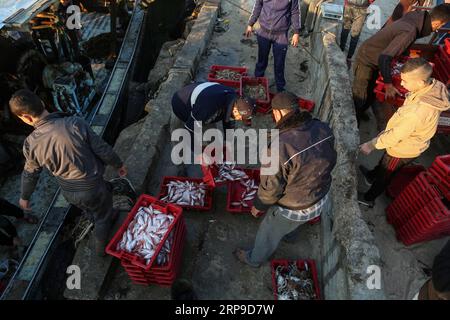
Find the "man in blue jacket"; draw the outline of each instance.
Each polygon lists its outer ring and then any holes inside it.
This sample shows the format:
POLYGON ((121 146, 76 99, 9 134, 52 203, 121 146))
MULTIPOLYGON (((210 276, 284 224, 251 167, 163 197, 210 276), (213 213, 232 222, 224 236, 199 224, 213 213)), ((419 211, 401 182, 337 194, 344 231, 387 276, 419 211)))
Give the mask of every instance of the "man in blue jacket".
MULTIPOLYGON (((327 124, 317 119, 312 118, 310 114, 299 110, 296 96, 287 92, 276 94, 272 102, 273 114, 276 121, 276 127, 279 131, 279 161, 278 172, 274 175, 262 175, 257 195, 251 212, 253 216, 258 217, 260 212, 266 212, 265 216, 259 227, 253 248, 249 250, 237 249, 234 253, 239 261, 254 267, 258 267, 269 259, 277 248, 279 243, 283 238, 288 241, 294 240, 298 232, 298 227, 330 210, 330 201, 329 192, 332 180, 331 173, 336 163, 337 156, 334 146, 334 137, 331 129, 327 124)), ((271 150, 269 145, 269 155, 271 150)))
POLYGON ((285 61, 289 42, 288 37, 288 31, 292 25, 294 33, 291 42, 292 46, 298 47, 300 29, 301 25, 300 21, 299 4, 299 0, 256 0, 248 24, 245 36, 250 37, 253 32, 253 26, 258 20, 261 28, 256 32, 258 44, 258 61, 255 68, 255 77, 263 77, 268 64, 270 49, 273 48, 275 80, 278 92, 284 91, 286 83, 284 75, 285 61))

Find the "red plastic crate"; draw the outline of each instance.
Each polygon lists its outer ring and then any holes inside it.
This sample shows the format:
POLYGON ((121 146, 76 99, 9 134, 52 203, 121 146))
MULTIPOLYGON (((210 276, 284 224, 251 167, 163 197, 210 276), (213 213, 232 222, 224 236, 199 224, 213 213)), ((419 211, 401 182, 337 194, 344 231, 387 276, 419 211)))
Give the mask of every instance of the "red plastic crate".
POLYGON ((444 155, 436 157, 434 163, 433 162, 432 166, 438 168, 442 170, 446 177, 450 177, 450 154, 446 155, 444 155))
POLYGON ((248 71, 248 68, 244 67, 228 66, 217 65, 213 65, 210 67, 210 71, 208 75, 208 81, 213 82, 215 82, 238 89, 240 88, 240 80, 238 81, 219 79, 216 78, 216 72, 219 71, 226 70, 230 70, 235 71, 241 74, 241 76, 246 76, 248 71))
POLYGON ((313 101, 301 98, 298 99, 298 104, 300 108, 300 109, 305 110, 309 112, 312 112, 315 106, 315 102, 313 101))
POLYGON ((242 97, 243 93, 243 87, 246 85, 258 85, 260 84, 264 86, 266 93, 266 98, 264 99, 257 99, 256 102, 259 108, 257 110, 258 112, 265 113, 269 112, 271 107, 270 105, 271 101, 269 87, 268 79, 264 77, 257 77, 259 78, 249 77, 244 76, 241 78, 240 87, 239 93, 242 97))
MULTIPOLYGON (((248 207, 238 206, 236 207, 231 205, 232 202, 239 201, 244 190, 244 186, 242 186, 240 181, 232 181, 228 183, 227 202, 226 208, 228 212, 235 213, 247 213, 251 212, 252 204, 253 206, 253 201, 247 201, 248 207)), ((256 185, 259 185, 260 181, 260 169, 244 169, 248 177, 255 180, 256 185)), ((256 193, 258 191, 255 189, 256 193)))
POLYGON ((124 259, 136 266, 141 268, 146 271, 150 270, 154 263, 161 249, 174 227, 182 218, 182 209, 178 206, 162 202, 155 198, 146 194, 142 194, 137 201, 125 220, 109 243, 106 248, 106 253, 120 259, 124 259), (121 241, 123 234, 127 230, 128 226, 132 221, 136 215, 140 207, 144 206, 148 207, 149 205, 165 214, 170 214, 174 216, 174 220, 169 227, 167 232, 157 247, 153 256, 149 263, 145 265, 145 261, 140 257, 124 251, 117 251, 117 244, 121 241))
MULTIPOLYGON (((216 182, 214 178, 218 176, 218 173, 219 169, 215 162, 220 163, 222 163, 232 158, 231 157, 230 151, 225 145, 222 152, 222 156, 221 158, 218 154, 219 159, 215 159, 215 149, 211 150, 210 155, 213 159, 214 163, 210 165, 201 165, 201 169, 204 176, 203 178, 204 182, 213 187, 217 187, 220 186, 225 185, 229 182, 225 181, 221 182, 216 182)), ((238 167, 235 168, 238 169, 242 170, 242 168, 238 167)))
POLYGON ((414 165, 408 166, 402 168, 395 176, 387 188, 387 193, 390 197, 395 198, 399 195, 402 191, 420 172, 425 171, 425 167, 418 165, 414 165))
MULTIPOLYGON (((320 287, 316 265, 314 260, 310 259, 304 260, 295 260, 297 266, 299 270, 305 270, 305 262, 311 271, 312 276, 314 284, 314 287, 316 295, 316 300, 321 300, 321 296, 320 287)), ((271 263, 272 280, 273 290, 275 300, 278 300, 277 288, 277 284, 275 271, 278 266, 283 266, 287 267, 291 263, 295 261, 291 260, 278 259, 280 260, 272 260, 271 263)))
POLYGON ((205 197, 205 201, 204 206, 197 206, 183 205, 173 204, 183 208, 187 210, 202 211, 207 211, 211 210, 212 206, 213 198, 213 187, 207 183, 203 178, 191 178, 185 177, 169 176, 165 176, 161 184, 160 188, 160 192, 158 198, 161 199, 167 195, 168 189, 167 184, 171 181, 180 181, 184 182, 188 181, 198 183, 204 183, 207 185, 205 197))

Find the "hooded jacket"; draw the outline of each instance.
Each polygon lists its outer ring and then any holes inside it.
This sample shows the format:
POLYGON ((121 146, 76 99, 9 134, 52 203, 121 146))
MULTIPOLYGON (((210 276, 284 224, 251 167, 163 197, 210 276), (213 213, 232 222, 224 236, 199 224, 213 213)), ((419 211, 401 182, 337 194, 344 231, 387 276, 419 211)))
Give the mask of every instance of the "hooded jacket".
MULTIPOLYGON (((282 119, 276 127, 279 131, 279 155, 278 172, 274 175, 261 175, 261 180, 254 206, 258 211, 266 211, 271 205, 277 205, 292 210, 299 210, 309 208, 323 198, 329 191, 332 180, 331 173, 336 163, 337 154, 334 148, 334 137, 332 131, 327 124, 317 119, 312 119, 309 115, 305 122, 301 120, 302 114, 294 113, 282 119)), ((269 153, 271 152, 269 145, 269 153)))
POLYGON ((252 13, 249 19, 248 25, 253 26, 258 20, 262 30, 263 29, 270 33, 283 33, 288 31, 291 26, 292 26, 295 33, 299 34, 300 30, 301 21, 299 9, 299 0, 255 0, 255 3, 253 7, 252 13))
POLYGON ((416 92, 407 94, 406 99, 402 107, 398 109, 389 121, 384 131, 372 141, 376 149, 385 149, 390 156, 400 158, 413 158, 417 157, 429 147, 431 139, 436 132, 441 112, 445 111, 450 109, 448 90, 444 84, 434 79, 430 85, 416 92))

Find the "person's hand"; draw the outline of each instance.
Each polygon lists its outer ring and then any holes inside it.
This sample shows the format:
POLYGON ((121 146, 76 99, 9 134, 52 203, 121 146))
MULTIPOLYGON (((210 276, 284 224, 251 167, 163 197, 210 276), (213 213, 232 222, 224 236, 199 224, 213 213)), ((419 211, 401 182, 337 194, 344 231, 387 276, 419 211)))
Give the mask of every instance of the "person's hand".
POLYGON ((370 141, 365 143, 361 145, 360 146, 360 150, 363 154, 368 155, 374 150, 374 147, 372 142, 370 141))
POLYGON ((125 165, 123 165, 120 169, 119 167, 118 173, 120 177, 124 177, 126 176, 128 172, 127 169, 125 165))
POLYGON ((387 99, 391 99, 395 98, 396 95, 401 95, 401 93, 395 88, 393 84, 386 84, 385 87, 385 98, 387 99))
POLYGON ((19 205, 21 209, 28 212, 32 210, 32 208, 31 208, 29 200, 20 199, 19 201, 19 205))
POLYGON ((245 35, 247 38, 251 37, 251 36, 253 32, 253 27, 251 26, 247 26, 247 28, 245 32, 245 35))
POLYGON ((294 34, 291 41, 291 45, 294 47, 297 47, 299 43, 299 34, 295 33, 297 34, 294 34))
POLYGON ((252 217, 259 218, 263 212, 260 211, 253 206, 251 209, 251 214, 254 216, 252 217))

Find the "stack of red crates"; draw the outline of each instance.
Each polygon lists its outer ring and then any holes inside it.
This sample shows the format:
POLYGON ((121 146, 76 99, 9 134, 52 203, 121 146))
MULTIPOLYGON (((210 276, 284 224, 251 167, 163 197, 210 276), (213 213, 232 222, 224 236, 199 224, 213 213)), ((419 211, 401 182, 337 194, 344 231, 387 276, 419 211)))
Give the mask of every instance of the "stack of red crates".
POLYGON ((406 245, 433 240, 450 234, 450 155, 439 156, 428 170, 420 173, 416 177, 395 199, 386 209, 388 222, 392 224, 396 230, 397 238, 406 245))
POLYGON ((136 203, 122 225, 112 239, 106 248, 106 252, 111 255, 120 259, 122 265, 133 282, 137 284, 147 285, 154 284, 162 286, 171 286, 177 277, 180 269, 186 233, 186 226, 182 214, 182 208, 174 205, 162 202, 153 197, 144 194, 140 196, 136 203), (117 245, 121 240, 123 235, 141 207, 148 207, 149 205, 165 214, 170 214, 175 217, 166 234, 156 249, 152 259, 147 265, 141 257, 134 254, 117 250, 117 245), (171 240, 172 244, 167 263, 163 265, 158 265, 156 259, 161 249, 165 242, 171 240))

